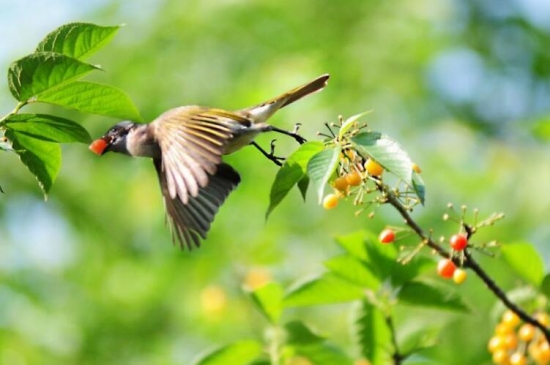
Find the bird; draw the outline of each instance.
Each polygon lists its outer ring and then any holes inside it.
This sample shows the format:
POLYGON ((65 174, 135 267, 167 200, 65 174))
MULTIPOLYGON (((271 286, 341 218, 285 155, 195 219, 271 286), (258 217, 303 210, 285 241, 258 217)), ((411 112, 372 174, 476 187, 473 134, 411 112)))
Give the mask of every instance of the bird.
POLYGON ((152 159, 157 173, 166 211, 166 220, 170 228, 173 242, 177 241, 182 249, 200 247, 201 241, 205 239, 217 212, 228 196, 240 184, 240 174, 222 160, 222 156, 233 153, 248 145, 253 145, 276 164, 281 165, 282 158, 274 156, 274 145, 272 140, 270 152, 263 150, 254 140, 257 135, 271 131, 289 135, 301 144, 306 140, 297 133, 297 123, 294 131, 287 131, 271 125, 266 122, 276 111, 308 95, 321 90, 327 85, 329 74, 324 74, 307 83, 292 89, 276 97, 251 107, 234 111, 193 105, 176 107, 165 112, 149 123, 138 123, 131 121, 122 121, 113 126, 101 137, 93 141, 88 149, 100 156, 108 152, 119 153, 133 157, 144 157, 152 159))

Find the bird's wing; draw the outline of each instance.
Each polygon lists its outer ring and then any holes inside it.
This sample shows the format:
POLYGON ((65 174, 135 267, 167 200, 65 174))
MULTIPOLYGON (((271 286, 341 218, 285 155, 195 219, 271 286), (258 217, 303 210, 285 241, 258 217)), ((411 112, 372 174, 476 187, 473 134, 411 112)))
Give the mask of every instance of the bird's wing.
POLYGON ((157 171, 166 209, 167 217, 171 230, 173 240, 177 239, 182 249, 185 246, 190 249, 200 246, 200 239, 205 238, 216 213, 231 191, 236 188, 240 181, 240 176, 232 167, 224 163, 219 164, 215 173, 210 177, 208 185, 199 188, 197 196, 189 196, 187 203, 178 198, 172 198, 169 192, 167 178, 162 169, 162 163, 160 159, 154 159, 154 164, 157 171))
POLYGON ((185 205, 191 197, 196 197, 201 187, 208 186, 209 176, 216 173, 216 168, 221 162, 221 157, 227 143, 232 138, 231 126, 227 121, 231 120, 244 123, 248 122, 244 117, 223 110, 190 106, 173 109, 163 114, 151 123, 155 135, 160 147, 162 155, 161 171, 165 176, 168 195, 172 200, 178 198, 185 205))

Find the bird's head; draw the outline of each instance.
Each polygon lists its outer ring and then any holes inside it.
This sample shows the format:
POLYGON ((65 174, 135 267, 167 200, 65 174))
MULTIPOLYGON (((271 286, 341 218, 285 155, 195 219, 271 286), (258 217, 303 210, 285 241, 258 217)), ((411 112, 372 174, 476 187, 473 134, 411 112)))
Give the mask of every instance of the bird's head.
POLYGON ((89 147, 90 150, 98 155, 102 155, 107 152, 111 151, 125 154, 129 154, 127 143, 127 137, 130 131, 132 131, 136 126, 136 124, 130 121, 122 121, 109 129, 105 135, 91 143, 89 147))

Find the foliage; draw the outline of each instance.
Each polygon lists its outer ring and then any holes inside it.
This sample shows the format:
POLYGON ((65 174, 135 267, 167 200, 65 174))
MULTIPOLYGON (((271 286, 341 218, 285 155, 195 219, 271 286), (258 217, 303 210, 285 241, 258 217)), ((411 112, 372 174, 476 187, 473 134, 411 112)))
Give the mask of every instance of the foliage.
MULTIPOLYGON (((203 247, 188 254, 173 248, 164 226, 158 183, 149 163, 110 156, 100 160, 78 143, 63 146, 63 162, 47 204, 37 199, 33 180, 13 153, 2 153, 0 221, 0 302, 0 363, 121 364, 149 363, 180 364, 237 361, 266 365, 277 357, 291 364, 340 363, 391 362, 395 349, 390 329, 394 327, 397 346, 405 364, 489 364, 487 343, 506 306, 469 267, 467 281, 459 286, 436 276, 436 251, 424 247, 403 266, 422 240, 414 236, 390 204, 371 200, 378 194, 374 179, 368 179, 369 192, 361 205, 353 205, 356 196, 340 196, 340 206, 328 212, 318 208, 316 192, 332 190, 331 182, 348 167, 337 167, 328 178, 329 186, 308 180, 308 160, 326 146, 321 141, 306 144, 313 150, 298 158, 292 174, 277 169, 250 148, 226 158, 244 178, 221 210, 203 247), (388 225, 396 232, 396 243, 383 247, 374 236, 388 225), (267 224, 262 213, 269 207, 267 224)), ((30 102, 11 124, 38 155, 60 153, 50 138, 84 140, 83 125, 93 137, 114 123, 111 119, 85 114, 124 105, 103 100, 99 88, 82 102, 66 99, 89 84, 112 84, 129 91, 147 121, 174 106, 195 104, 237 109, 255 104, 325 71, 331 74, 329 86, 321 93, 280 111, 272 121, 282 128, 302 122, 301 133, 310 140, 325 121, 372 107, 368 127, 381 132, 381 141, 396 141, 423 170, 422 177, 412 172, 412 187, 386 171, 382 181, 415 199, 425 196, 426 209, 416 204, 409 216, 450 255, 446 238, 463 229, 462 222, 475 225, 472 208, 463 220, 461 210, 448 220, 439 219, 440 209, 448 200, 478 205, 481 212, 506 211, 507 219, 496 227, 485 226, 471 238, 469 253, 509 298, 529 315, 546 308, 549 286, 546 218, 550 200, 543 184, 548 180, 547 113, 548 33, 520 7, 504 2, 496 8, 480 2, 367 2, 354 0, 344 7, 336 2, 251 3, 190 1, 185 3, 167 0, 144 8, 126 2, 112 3, 94 13, 72 15, 114 24, 124 21, 130 24, 112 40, 112 46, 92 56, 110 72, 93 69, 82 78, 52 88, 60 102, 30 102)), ((26 33, 56 21, 35 10, 17 18, 17 29, 26 29, 18 43, 24 47, 26 33)), ((294 143, 280 138, 276 144, 280 155, 292 155, 294 143)), ((130 110, 104 113, 111 117, 137 119, 130 110)), ((8 85, 1 98, 7 111, 12 109, 8 85)), ((336 136, 349 132, 361 117, 336 132, 336 136)), ((1 149, 19 148, 0 140, 1 149)), ((65 55, 61 47, 45 51, 65 55)), ((45 86, 45 80, 23 92, 45 86)), ((273 137, 258 137, 260 145, 273 137)), ((452 255, 460 266, 461 255, 452 255)))
POLYGON ((78 80, 94 70, 102 70, 99 66, 84 62, 86 58, 106 45, 118 30, 118 26, 104 27, 86 23, 72 23, 60 27, 47 35, 38 45, 35 52, 12 63, 8 71, 8 85, 13 97, 19 102, 13 111, 0 119, 0 131, 7 139, 8 144, 4 149, 18 154, 22 161, 34 175, 46 197, 61 167, 61 150, 58 144, 73 142, 87 143, 91 141, 89 134, 78 124, 71 120, 46 114, 24 114, 18 113, 25 105, 35 103, 48 103, 87 113, 93 113, 122 118, 141 120, 138 111, 126 94, 113 86, 99 84, 78 80))

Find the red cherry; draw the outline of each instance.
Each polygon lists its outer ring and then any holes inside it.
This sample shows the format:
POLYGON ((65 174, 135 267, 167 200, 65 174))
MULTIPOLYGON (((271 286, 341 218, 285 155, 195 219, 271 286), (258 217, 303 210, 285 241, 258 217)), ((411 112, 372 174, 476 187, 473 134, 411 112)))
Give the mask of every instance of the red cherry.
POLYGON ((452 278, 455 271, 457 267, 456 266, 452 260, 448 259, 443 259, 441 260, 440 260, 437 267, 437 271, 440 276, 444 278, 448 279, 452 278))
POLYGON ((395 232, 391 229, 387 228, 382 231, 379 236, 379 241, 382 243, 387 244, 393 242, 395 238, 395 232))
POLYGON ((468 240, 466 236, 463 234, 454 234, 450 239, 450 244, 453 249, 457 251, 461 251, 465 249, 468 244, 468 240))

